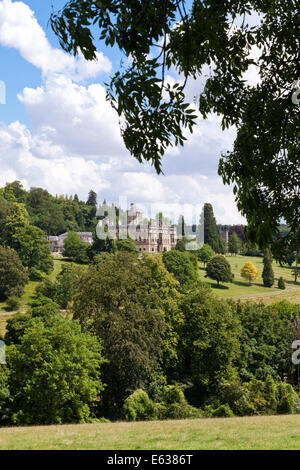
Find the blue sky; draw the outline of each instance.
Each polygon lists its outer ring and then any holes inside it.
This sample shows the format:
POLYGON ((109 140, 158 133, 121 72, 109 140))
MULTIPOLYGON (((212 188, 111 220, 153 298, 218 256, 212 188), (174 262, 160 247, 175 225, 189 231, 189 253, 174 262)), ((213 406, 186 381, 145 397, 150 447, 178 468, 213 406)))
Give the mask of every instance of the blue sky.
MULTIPOLYGON (((0 186, 9 180, 20 179, 26 188, 33 186, 45 187, 53 194, 79 194, 84 200, 91 187, 99 193, 99 199, 119 203, 119 198, 128 203, 133 201, 149 212, 150 204, 155 212, 159 208, 170 214, 191 210, 192 205, 197 211, 205 201, 213 204, 218 223, 237 223, 244 222, 236 207, 230 186, 225 188, 217 174, 218 161, 221 154, 232 147, 236 130, 221 131, 219 118, 212 115, 208 121, 199 120, 198 127, 184 148, 174 148, 164 158, 164 175, 158 176, 151 166, 138 164, 128 153, 120 136, 117 117, 106 101, 103 83, 118 66, 120 58, 118 51, 105 48, 101 42, 97 43, 99 58, 97 64, 86 63, 83 58, 76 60, 62 51, 48 23, 52 3, 55 10, 64 6, 64 0, 0 0, 0 79, 6 83, 6 104, 0 105, 0 186)), ((188 84, 187 93, 190 97, 199 93, 203 84, 203 78, 188 84)), ((175 77, 169 76, 168 80, 172 81, 175 77)))

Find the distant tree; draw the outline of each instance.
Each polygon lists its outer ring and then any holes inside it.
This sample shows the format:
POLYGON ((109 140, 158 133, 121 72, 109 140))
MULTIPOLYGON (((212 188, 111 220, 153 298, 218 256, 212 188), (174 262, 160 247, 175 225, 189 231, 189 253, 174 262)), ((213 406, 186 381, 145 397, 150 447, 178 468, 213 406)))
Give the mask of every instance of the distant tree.
POLYGON ((6 301, 6 309, 10 311, 11 312, 18 312, 20 307, 20 299, 19 297, 15 295, 12 295, 8 297, 6 301))
POLYGON ((101 253, 111 253, 115 252, 116 248, 116 245, 114 239, 108 237, 104 239, 103 239, 98 238, 95 233, 93 236, 93 243, 87 247, 87 254, 90 260, 92 260, 98 255, 101 253))
POLYGON ((258 275, 258 271, 254 264, 252 262, 248 261, 243 266, 241 270, 241 276, 245 279, 249 281, 249 285, 252 283, 250 282, 256 279, 258 275))
POLYGON ((95 206, 96 208, 97 204, 97 195, 95 191, 91 190, 90 191, 88 197, 87 202, 86 204, 90 206, 95 206))
POLYGON ((6 201, 11 202, 17 202, 17 200, 14 193, 13 189, 11 185, 7 183, 4 189, 3 195, 6 200, 6 201))
POLYGON ((14 241, 13 237, 17 229, 26 227, 30 224, 29 219, 29 215, 24 205, 25 204, 13 203, 9 205, 9 210, 5 222, 5 226, 4 230, 3 239, 6 245, 13 247, 14 241))
POLYGON ((264 266, 262 274, 263 282, 264 286, 269 287, 271 287, 274 283, 274 274, 272 266, 272 261, 271 256, 269 250, 266 250, 265 253, 263 261, 264 266))
POLYGON ((245 240, 244 226, 242 225, 234 225, 229 227, 229 236, 233 234, 234 233, 236 233, 239 239, 243 244, 245 240))
POLYGON ((31 269, 40 271, 49 274, 53 269, 53 259, 51 255, 49 244, 43 231, 39 228, 32 225, 27 224, 22 227, 16 227, 14 232, 11 237, 11 245, 17 252, 24 266, 28 267, 30 272, 31 269))
POLYGON ((68 263, 63 266, 55 281, 52 281, 47 278, 42 283, 37 286, 36 291, 37 294, 40 294, 51 299, 59 305, 63 309, 68 308, 69 303, 73 301, 74 297, 78 291, 79 280, 80 280, 82 273, 82 267, 72 263, 68 263))
POLYGON ((20 181, 16 181, 18 180, 15 181, 11 183, 7 183, 5 188, 4 193, 5 195, 6 188, 10 187, 9 188, 13 191, 15 198, 16 201, 20 203, 25 203, 27 198, 27 193, 20 181))
POLYGON ((7 217, 9 212, 10 205, 5 199, 0 196, 0 243, 3 243, 4 241, 5 236, 6 220, 7 217))
POLYGON ((292 273, 294 277, 294 282, 296 285, 298 277, 300 274, 300 265, 299 267, 300 261, 300 256, 297 252, 296 258, 296 262, 295 266, 292 270, 292 273))
POLYGON ((125 251, 133 253, 139 253, 139 251, 135 243, 131 238, 126 238, 128 239, 119 240, 117 241, 116 246, 117 250, 120 251, 125 251))
POLYGON ((9 387, 9 369, 4 365, 0 366, 0 424, 3 425, 9 424, 10 412, 11 397, 9 387))
POLYGON ((187 241, 185 238, 186 237, 181 237, 183 238, 178 239, 175 247, 175 250, 183 252, 186 251, 186 247, 187 241))
POLYGON ((288 254, 286 256, 286 263, 291 267, 295 261, 296 259, 296 253, 293 249, 291 250, 290 250, 288 254))
POLYGON ((285 282, 282 276, 280 278, 279 276, 278 283, 278 288, 284 290, 286 288, 285 283, 285 282))
POLYGON ((36 187, 32 187, 28 193, 27 198, 27 203, 29 207, 35 210, 37 210, 46 206, 50 202, 52 198, 48 191, 42 188, 36 187))
POLYGON ((210 246, 211 245, 205 244, 204 243, 200 250, 198 250, 197 255, 198 259, 202 262, 203 262, 204 268, 209 260, 214 256, 214 252, 210 246))
POLYGON ((30 315, 26 314, 18 313, 14 315, 13 315, 8 318, 6 326, 5 339, 5 344, 7 345, 16 344, 20 344, 22 336, 23 336, 26 324, 30 318, 30 315))
POLYGON ((164 252, 162 257, 165 266, 168 271, 173 274, 175 278, 179 281, 182 290, 190 289, 195 283, 198 279, 198 274, 196 266, 188 252, 183 252, 175 250, 170 250, 172 251, 164 252))
POLYGON ((221 253, 223 250, 220 237, 217 229, 216 220, 214 216, 212 204, 206 203, 204 205, 204 243, 210 245, 215 253, 221 253))
POLYGON ((12 410, 12 422, 16 424, 45 424, 85 422, 91 418, 103 387, 100 377, 100 368, 103 362, 100 344, 96 338, 81 331, 81 326, 69 319, 64 318, 58 313, 50 315, 46 318, 38 317, 29 319, 25 326, 24 332, 19 344, 7 346, 7 362, 10 372, 9 386, 13 397, 12 410))
POLYGON ((77 233, 73 232, 69 232, 67 236, 64 241, 64 247, 63 256, 70 258, 76 262, 80 263, 84 263, 88 261, 87 252, 88 244, 82 241, 80 237, 77 233))
POLYGON ((241 248, 241 242, 236 232, 233 232, 232 235, 229 236, 229 244, 228 249, 229 253, 233 254, 237 254, 241 248))
POLYGON ((57 235, 63 233, 68 230, 69 224, 69 220, 65 218, 65 215, 63 210, 63 206, 57 204, 51 200, 42 206, 39 206, 37 210, 32 211, 31 219, 31 223, 42 229, 46 233, 49 235, 57 235))
POLYGON ((7 248, 0 246, 0 298, 4 299, 12 295, 16 295, 21 296, 23 292, 25 286, 29 280, 28 272, 23 265, 17 253, 13 249, 7 248))
POLYGON ((233 278, 233 273, 232 275, 230 264, 223 255, 215 255, 207 264, 206 269, 206 273, 207 277, 217 281, 217 286, 221 282, 231 282, 233 278))

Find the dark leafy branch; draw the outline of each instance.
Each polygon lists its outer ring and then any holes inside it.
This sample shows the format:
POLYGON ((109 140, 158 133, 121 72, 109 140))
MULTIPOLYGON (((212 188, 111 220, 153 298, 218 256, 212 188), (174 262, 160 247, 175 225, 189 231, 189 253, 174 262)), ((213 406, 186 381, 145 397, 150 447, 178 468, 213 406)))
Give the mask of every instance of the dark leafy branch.
POLYGON ((159 174, 162 170, 162 156, 170 145, 184 145, 186 129, 192 131, 198 120, 192 105, 186 101, 184 91, 187 81, 201 75, 204 66, 210 67, 211 74, 199 99, 198 108, 204 119, 212 112, 222 115, 222 129, 235 125, 238 129, 233 151, 221 158, 219 172, 226 184, 234 183, 237 206, 248 219, 248 238, 262 246, 271 245, 275 256, 282 257, 288 244, 300 249, 299 236, 299 107, 292 103, 293 85, 300 76, 299 44, 300 32, 299 6, 297 0, 195 0, 188 12, 184 0, 69 0, 61 12, 51 14, 51 23, 63 49, 75 55, 80 51, 88 61, 96 58, 96 49, 93 31, 108 46, 117 46, 131 64, 126 68, 120 67, 107 86, 108 98, 120 117, 121 131, 126 147, 139 162, 149 161, 159 174), (172 88, 165 80, 166 70, 174 69, 182 79, 172 88), (255 67, 259 75, 259 83, 253 85, 245 80, 245 72, 250 71, 255 67), (280 240, 277 226, 283 219, 290 228, 289 234, 280 240), (247 19, 252 14, 260 15, 256 25, 250 26, 247 19))

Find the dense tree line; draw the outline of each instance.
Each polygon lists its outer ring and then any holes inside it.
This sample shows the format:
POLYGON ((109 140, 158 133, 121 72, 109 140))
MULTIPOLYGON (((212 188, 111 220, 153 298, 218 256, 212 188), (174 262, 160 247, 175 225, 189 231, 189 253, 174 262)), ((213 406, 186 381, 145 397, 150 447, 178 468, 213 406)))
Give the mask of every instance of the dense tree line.
POLYGON ((291 343, 298 336, 299 307, 284 301, 268 306, 261 304, 243 303, 217 298, 208 285, 186 275, 194 269, 193 255, 178 251, 171 252, 173 256, 146 255, 139 259, 137 253, 118 250, 112 253, 101 253, 87 266, 68 264, 54 281, 45 280, 38 287, 30 308, 26 314, 17 314, 8 320, 5 340, 7 347, 7 365, 0 368, 0 419, 2 423, 25 424, 84 422, 99 419, 148 419, 288 413, 296 412, 297 392, 297 371, 291 360, 291 343), (72 319, 61 314, 58 310, 67 308, 72 315, 72 319))
MULTIPOLYGON (((95 191, 90 191, 86 202, 80 201, 77 195, 71 196, 65 195, 53 196, 45 189, 33 187, 27 192, 19 181, 15 181, 11 183, 7 183, 5 187, 0 189, 0 214, 5 213, 8 208, 10 203, 18 203, 23 204, 29 216, 31 224, 41 229, 48 235, 57 235, 69 231, 93 231, 97 223, 96 215, 97 197, 95 191)), ((0 233, 1 231, 1 221, 0 223, 0 233)))

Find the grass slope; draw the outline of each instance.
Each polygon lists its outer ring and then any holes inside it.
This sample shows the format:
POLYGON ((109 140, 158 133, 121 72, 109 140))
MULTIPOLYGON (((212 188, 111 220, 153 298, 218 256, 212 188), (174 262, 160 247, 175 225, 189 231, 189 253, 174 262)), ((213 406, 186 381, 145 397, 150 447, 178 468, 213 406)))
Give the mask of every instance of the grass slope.
POLYGON ((217 283, 205 277, 205 269, 201 266, 199 271, 200 279, 209 282, 214 291, 214 293, 222 297, 227 298, 241 299, 257 301, 262 301, 266 304, 285 299, 295 303, 300 303, 300 284, 295 285, 293 282, 292 268, 286 265, 282 267, 273 261, 273 268, 275 279, 274 285, 270 288, 264 287, 262 278, 263 266, 263 258, 259 257, 233 256, 227 256, 226 258, 231 265, 231 269, 234 274, 234 279, 232 283, 222 283, 218 289, 217 283), (249 286, 248 282, 241 277, 240 273, 242 266, 248 261, 252 262, 258 270, 258 278, 249 286), (277 281, 281 275, 286 283, 286 290, 281 290, 277 288, 277 281))
POLYGON ((122 422, 114 423, 50 426, 6 428, 0 429, 0 449, 15 450, 20 449, 28 450, 49 449, 66 450, 70 449, 129 450, 199 450, 210 449, 214 450, 261 449, 300 449, 300 436, 299 431, 300 415, 287 415, 285 416, 271 416, 184 420, 128 423, 122 422))

